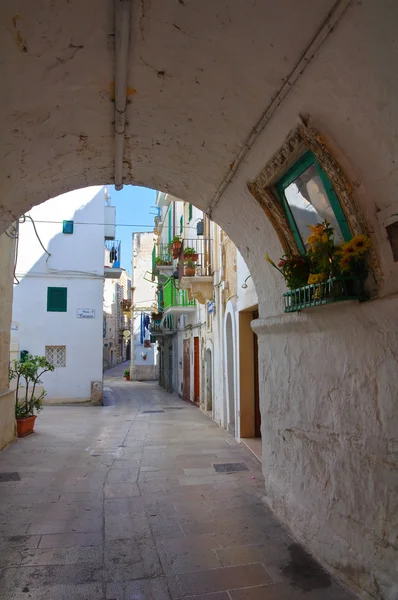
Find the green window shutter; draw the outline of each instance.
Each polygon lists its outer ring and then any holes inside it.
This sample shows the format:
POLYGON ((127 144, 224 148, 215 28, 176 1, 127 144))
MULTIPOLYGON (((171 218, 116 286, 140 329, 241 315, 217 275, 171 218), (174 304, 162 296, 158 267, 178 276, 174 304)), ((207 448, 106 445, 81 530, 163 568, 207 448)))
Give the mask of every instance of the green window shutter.
POLYGON ((193 207, 191 203, 190 202, 188 209, 188 222, 192 220, 193 212, 193 207))
POLYGON ((67 287, 47 287, 47 312, 67 312, 67 287))
POLYGON ((181 214, 180 221, 180 235, 184 234, 183 233, 183 217, 181 214))
POLYGON ((168 240, 170 243, 173 237, 172 232, 172 204, 170 204, 168 215, 168 240))
POLYGON ((73 234, 74 224, 73 220, 64 220, 63 223, 63 233, 66 234, 73 234))

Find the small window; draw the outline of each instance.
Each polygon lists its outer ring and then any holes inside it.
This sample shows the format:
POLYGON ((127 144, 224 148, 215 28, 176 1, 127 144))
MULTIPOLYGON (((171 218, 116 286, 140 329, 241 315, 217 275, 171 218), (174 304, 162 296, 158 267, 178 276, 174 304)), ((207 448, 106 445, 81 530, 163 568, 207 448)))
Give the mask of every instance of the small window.
POLYGON ((192 219, 193 213, 193 207, 191 203, 190 202, 188 209, 188 221, 189 223, 192 219))
POLYGON ((47 287, 47 312, 67 312, 67 287, 47 287))
POLYGON ((307 152, 283 177, 277 184, 277 191, 282 201, 288 220, 301 253, 305 255, 307 248, 306 241, 310 233, 309 226, 322 222, 326 219, 334 229, 335 243, 338 244, 351 239, 352 235, 332 185, 327 176, 312 153, 307 152))
POLYGON ((74 224, 74 222, 70 220, 64 220, 63 223, 63 233, 66 234, 73 234, 74 224))
POLYGON ((66 346, 45 346, 45 356, 48 361, 55 367, 66 367, 66 346))

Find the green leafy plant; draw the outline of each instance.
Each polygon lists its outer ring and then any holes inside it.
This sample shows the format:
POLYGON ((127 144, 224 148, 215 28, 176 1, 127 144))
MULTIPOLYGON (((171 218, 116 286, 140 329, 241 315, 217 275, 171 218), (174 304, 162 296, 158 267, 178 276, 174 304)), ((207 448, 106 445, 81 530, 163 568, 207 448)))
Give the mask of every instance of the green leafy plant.
POLYGON ((184 256, 191 256, 195 254, 196 254, 196 250, 194 248, 190 247, 186 247, 185 249, 184 247, 184 256))
POLYGON ((196 263, 195 261, 191 259, 188 259, 184 261, 184 265, 189 268, 196 268, 196 263))
POLYGON ((124 372, 124 377, 126 377, 130 376, 130 371, 129 369, 125 369, 124 372))
POLYGON ((285 280, 287 288, 292 290, 300 287, 306 285, 310 271, 309 261, 304 257, 297 255, 287 254, 281 257, 280 261, 277 266, 266 253, 265 257, 267 261, 277 270, 281 273, 285 280))
POLYGON ((43 356, 34 355, 28 354, 23 361, 13 360, 9 368, 9 381, 16 380, 15 415, 17 419, 22 419, 33 415, 41 410, 43 402, 46 393, 44 390, 37 398, 35 394, 37 385, 41 383, 40 378, 45 372, 54 371, 54 366, 43 356), (24 388, 20 385, 24 383, 24 388))
POLYGON ((325 219, 324 222, 309 226, 311 233, 307 240, 308 249, 306 256, 286 255, 281 258, 279 264, 275 264, 267 254, 265 256, 266 260, 284 276, 288 289, 297 289, 307 284, 316 285, 326 281, 330 278, 342 276, 354 277, 360 275, 363 279, 366 275, 366 255, 371 245, 370 238, 364 234, 360 234, 340 246, 336 246, 334 242, 334 230, 325 219))

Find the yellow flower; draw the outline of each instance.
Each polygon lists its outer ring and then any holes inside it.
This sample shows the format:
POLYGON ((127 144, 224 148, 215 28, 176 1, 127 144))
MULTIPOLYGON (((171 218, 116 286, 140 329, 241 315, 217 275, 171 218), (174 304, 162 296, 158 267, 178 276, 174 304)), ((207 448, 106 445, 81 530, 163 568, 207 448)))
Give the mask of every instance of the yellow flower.
POLYGON ((356 236, 350 242, 354 250, 357 254, 364 254, 371 246, 371 242, 368 236, 367 236, 363 234, 360 234, 356 236))
POLYGON ((320 273, 318 274, 310 274, 308 280, 308 284, 317 284, 327 280, 328 276, 328 274, 326 273, 320 273))
POLYGON ((355 253, 355 249, 352 243, 352 241, 343 244, 342 249, 343 254, 347 256, 351 256, 355 253))
POLYGON ((340 268, 344 271, 348 270, 350 266, 350 256, 346 255, 345 257, 344 255, 340 262, 340 268))
POLYGON ((321 235, 324 231, 324 225, 322 224, 316 224, 318 225, 313 225, 309 226, 309 228, 314 235, 321 235))

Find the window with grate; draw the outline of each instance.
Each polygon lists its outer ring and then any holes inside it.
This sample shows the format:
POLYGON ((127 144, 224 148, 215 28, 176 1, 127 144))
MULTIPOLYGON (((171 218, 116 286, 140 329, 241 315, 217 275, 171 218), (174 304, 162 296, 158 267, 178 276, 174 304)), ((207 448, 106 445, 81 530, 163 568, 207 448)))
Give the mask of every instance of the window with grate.
POLYGON ((67 312, 67 287, 47 287, 47 312, 67 312))
POLYGON ((45 346, 45 356, 48 361, 55 367, 66 367, 66 346, 45 346))

